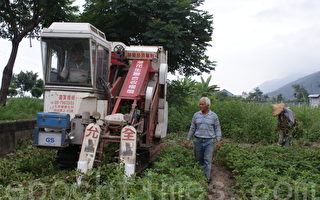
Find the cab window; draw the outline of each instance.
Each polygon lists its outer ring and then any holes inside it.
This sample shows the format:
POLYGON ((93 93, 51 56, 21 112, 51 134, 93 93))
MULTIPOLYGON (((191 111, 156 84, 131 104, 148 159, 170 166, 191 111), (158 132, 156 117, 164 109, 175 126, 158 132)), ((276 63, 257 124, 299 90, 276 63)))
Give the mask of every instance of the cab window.
POLYGON ((99 45, 97 49, 97 86, 99 89, 103 89, 103 85, 105 85, 108 81, 108 71, 109 55, 109 51, 103 47, 99 45))
POLYGON ((43 62, 45 69, 46 73, 46 77, 45 77, 47 84, 69 85, 84 86, 92 86, 91 79, 91 65, 89 39, 60 38, 42 38, 42 44, 43 62))

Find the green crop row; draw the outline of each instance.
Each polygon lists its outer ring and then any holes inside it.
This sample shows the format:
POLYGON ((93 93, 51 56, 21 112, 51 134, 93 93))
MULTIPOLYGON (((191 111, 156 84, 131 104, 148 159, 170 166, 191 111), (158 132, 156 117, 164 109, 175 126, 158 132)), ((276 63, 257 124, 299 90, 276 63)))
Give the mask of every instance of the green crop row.
POLYGON ((123 175, 123 168, 117 163, 106 163, 100 167, 95 168, 84 175, 81 186, 77 186, 77 178, 80 174, 75 170, 62 170, 56 167, 54 163, 55 154, 54 151, 39 149, 29 146, 19 149, 14 156, 8 157, 0 160, 0 200, 15 199, 70 199, 139 199, 143 200, 150 199, 205 199, 207 195, 206 182, 201 167, 195 162, 192 150, 176 145, 171 145, 162 152, 150 168, 143 172, 142 176, 133 176, 128 178, 123 175))
POLYGON ((297 146, 286 148, 275 146, 252 146, 237 144, 230 144, 226 143, 219 151, 218 156, 219 161, 228 166, 232 171, 235 177, 235 183, 233 188, 239 199, 312 199, 320 199, 320 149, 307 147, 297 146))

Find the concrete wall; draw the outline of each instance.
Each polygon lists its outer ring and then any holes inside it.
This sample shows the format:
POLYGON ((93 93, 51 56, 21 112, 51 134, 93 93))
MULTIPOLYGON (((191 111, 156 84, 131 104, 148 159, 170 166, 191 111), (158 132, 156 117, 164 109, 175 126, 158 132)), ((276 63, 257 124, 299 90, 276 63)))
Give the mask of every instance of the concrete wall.
POLYGON ((8 122, 1 122, 0 125, 0 157, 5 155, 15 150, 17 143, 20 139, 25 139, 31 137, 34 128, 36 123, 36 120, 18 120, 20 121, 8 122))
POLYGON ((320 104, 320 97, 309 97, 309 102, 310 106, 314 108, 319 106, 320 104))

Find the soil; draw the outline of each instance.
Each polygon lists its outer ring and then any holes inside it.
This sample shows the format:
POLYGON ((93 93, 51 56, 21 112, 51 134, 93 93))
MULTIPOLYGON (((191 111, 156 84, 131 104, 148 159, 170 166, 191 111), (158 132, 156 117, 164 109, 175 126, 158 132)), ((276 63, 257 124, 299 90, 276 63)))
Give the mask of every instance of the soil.
POLYGON ((231 187, 234 181, 233 176, 230 170, 226 167, 218 163, 213 165, 213 168, 211 174, 211 179, 212 179, 208 187, 209 192, 208 193, 208 199, 211 200, 229 200, 236 199, 234 195, 231 190, 231 187))

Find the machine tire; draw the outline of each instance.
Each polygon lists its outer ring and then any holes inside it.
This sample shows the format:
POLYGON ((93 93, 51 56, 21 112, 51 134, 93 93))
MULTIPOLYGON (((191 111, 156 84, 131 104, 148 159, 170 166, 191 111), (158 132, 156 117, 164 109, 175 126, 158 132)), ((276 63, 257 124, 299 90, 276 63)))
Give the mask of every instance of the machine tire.
POLYGON ((58 150, 57 154, 56 161, 59 167, 64 169, 75 168, 77 167, 77 162, 79 158, 80 150, 80 146, 68 146, 68 147, 58 150))

